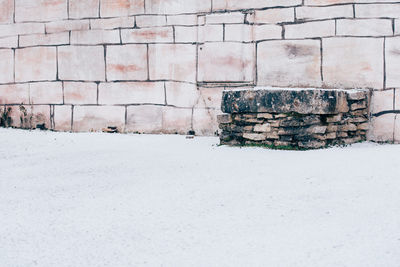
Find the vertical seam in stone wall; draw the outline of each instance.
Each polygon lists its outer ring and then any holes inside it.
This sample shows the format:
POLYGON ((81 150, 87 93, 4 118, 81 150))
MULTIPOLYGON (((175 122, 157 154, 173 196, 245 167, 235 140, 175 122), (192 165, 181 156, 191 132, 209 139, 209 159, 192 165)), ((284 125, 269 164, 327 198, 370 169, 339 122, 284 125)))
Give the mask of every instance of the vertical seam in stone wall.
POLYGON ((99 0, 98 9, 98 17, 101 18, 101 0, 99 0))
POLYGON ((58 61, 58 46, 56 46, 56 79, 57 81, 61 80, 59 78, 59 68, 58 64, 59 66, 58 61))
POLYGON ((285 26, 283 25, 281 25, 282 28, 281 37, 284 41, 285 39, 285 26))
POLYGON ((107 81, 107 59, 106 61, 107 53, 107 46, 105 45, 103 45, 104 51, 104 59, 105 67, 104 65, 105 69, 105 81, 107 81))
POLYGON ((324 82, 323 67, 323 43, 322 38, 318 41, 320 41, 320 69, 321 81, 324 82))
POLYGON ((258 44, 259 43, 255 42, 255 53, 254 58, 255 56, 254 69, 254 84, 256 85, 258 82, 258 44))
POLYGON ((100 82, 96 82, 96 86, 97 84, 96 89, 96 104, 99 105, 99 86, 100 82))
POLYGON ((20 35, 17 35, 17 47, 21 46, 20 45, 20 35))
POLYGON ((14 84, 16 82, 15 79, 15 70, 16 70, 15 66, 16 60, 15 61, 16 53, 16 49, 12 49, 13 51, 13 80, 14 84))
POLYGON ((71 0, 67 0, 67 18, 70 19, 70 15, 69 4, 70 4, 69 1, 71 0))
POLYGON ((297 22, 297 15, 296 8, 298 7, 294 7, 294 22, 297 22))
POLYGON ((50 128, 54 130, 55 128, 54 114, 54 110, 55 106, 54 105, 50 105, 50 128))
POLYGON ((69 31, 69 45, 71 45, 71 31, 69 31))
POLYGON ((74 116, 74 105, 71 105, 71 131, 73 131, 74 116))
POLYGON ((395 34, 395 20, 393 17, 392 22, 392 27, 393 37, 395 34))
POLYGON ((123 132, 125 132, 127 128, 127 107, 129 106, 125 105, 124 108, 125 108, 124 121, 124 127, 123 132))
POLYGON ((396 115, 394 116, 393 129, 393 135, 392 142, 396 141, 395 140, 396 132, 396 122, 398 115, 396 115))
POLYGON ((163 87, 164 91, 164 105, 168 105, 167 98, 166 86, 166 82, 164 82, 164 89, 163 87))
POLYGON ((355 10, 355 4, 352 5, 353 9, 353 18, 356 18, 356 10, 355 12, 356 8, 355 10))
POLYGON ((386 37, 384 37, 383 40, 383 89, 386 89, 386 37))
POLYGON ((120 45, 122 45, 122 32, 121 28, 117 29, 119 30, 119 33, 120 45))
POLYGON ((176 32, 174 24, 172 27, 173 33, 173 43, 176 43, 176 32))
POLYGON ((223 42, 227 41, 226 40, 226 27, 225 23, 222 24, 223 28, 223 42))
POLYGON ((61 86, 62 84, 62 98, 63 106, 65 103, 65 94, 64 83, 66 82, 62 81, 61 86))
POLYGON ((337 19, 334 20, 335 24, 335 36, 337 36, 337 19))
POLYGON ((147 52, 146 50, 147 67, 147 81, 151 80, 150 79, 150 69, 149 54, 149 44, 146 44, 146 48, 147 52))
POLYGON ((14 3, 13 18, 13 23, 17 22, 16 21, 16 0, 13 1, 14 3))

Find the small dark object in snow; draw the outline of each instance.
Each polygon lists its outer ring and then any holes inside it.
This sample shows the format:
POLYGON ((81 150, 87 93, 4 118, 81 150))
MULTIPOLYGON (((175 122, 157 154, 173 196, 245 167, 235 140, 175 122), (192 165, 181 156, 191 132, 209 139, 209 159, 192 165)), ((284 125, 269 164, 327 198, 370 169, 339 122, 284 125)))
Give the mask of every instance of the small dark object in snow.
POLYGON ((118 133, 118 128, 114 126, 109 126, 106 128, 102 129, 103 132, 108 133, 118 133))

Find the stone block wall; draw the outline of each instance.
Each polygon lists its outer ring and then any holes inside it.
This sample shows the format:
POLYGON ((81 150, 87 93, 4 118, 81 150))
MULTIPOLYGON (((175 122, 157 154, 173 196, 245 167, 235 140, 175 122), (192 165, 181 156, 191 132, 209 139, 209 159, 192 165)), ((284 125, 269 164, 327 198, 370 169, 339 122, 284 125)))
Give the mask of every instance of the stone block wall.
POLYGON ((222 111, 226 114, 218 115, 219 126, 223 132, 220 136, 221 144, 236 145, 263 145, 268 147, 284 149, 311 149, 322 148, 334 145, 344 145, 365 141, 369 125, 370 90, 346 90, 296 89, 262 88, 264 89, 236 90, 223 91, 222 111))
POLYGON ((3 125, 29 128, 38 126, 61 131, 98 131, 109 126, 118 127, 119 131, 154 133, 186 133, 191 130, 201 135, 212 135, 218 130, 217 115, 221 113, 220 107, 222 92, 227 87, 251 88, 258 86, 332 88, 367 88, 373 91, 371 108, 372 116, 372 127, 368 135, 370 139, 380 141, 400 141, 400 52, 400 1, 381 0, 164 0, 0 0, 0 102, 3 125))

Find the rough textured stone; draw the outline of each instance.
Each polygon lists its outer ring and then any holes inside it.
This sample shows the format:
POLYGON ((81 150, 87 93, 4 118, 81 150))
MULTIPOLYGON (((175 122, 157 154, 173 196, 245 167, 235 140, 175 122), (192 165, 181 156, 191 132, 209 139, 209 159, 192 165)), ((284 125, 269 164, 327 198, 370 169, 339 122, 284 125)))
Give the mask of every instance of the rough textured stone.
POLYGON ((348 110, 347 100, 345 91, 337 90, 324 90, 302 89, 287 90, 283 89, 259 89, 257 90, 241 90, 225 91, 223 94, 223 100, 222 111, 226 113, 271 112, 277 113, 296 112, 302 114, 307 114, 311 113, 316 114, 332 114, 340 112, 347 112, 348 110))
POLYGON ((4 85, 0 85, 0 104, 28 104, 29 102, 29 84, 8 84, 4 85))
POLYGON ((258 85, 279 86, 291 86, 295 84, 298 86, 304 87, 321 86, 321 70, 320 65, 321 61, 320 46, 320 42, 316 40, 284 40, 280 41, 272 41, 259 43, 257 51, 257 69, 258 85))

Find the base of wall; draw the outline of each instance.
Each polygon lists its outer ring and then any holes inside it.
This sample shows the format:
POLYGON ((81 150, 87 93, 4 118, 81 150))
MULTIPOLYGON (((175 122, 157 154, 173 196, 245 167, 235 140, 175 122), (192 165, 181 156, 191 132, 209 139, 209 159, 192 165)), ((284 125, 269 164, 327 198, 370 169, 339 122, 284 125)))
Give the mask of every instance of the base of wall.
POLYGON ((296 90, 286 89, 257 89, 255 90, 233 90, 224 92, 222 107, 224 112, 229 112, 218 117, 219 126, 222 131, 220 138, 221 144, 234 145, 264 145, 269 147, 287 149, 314 149, 337 145, 350 144, 366 140, 367 132, 369 128, 369 90, 352 90, 348 91, 337 90, 301 89, 296 90))

